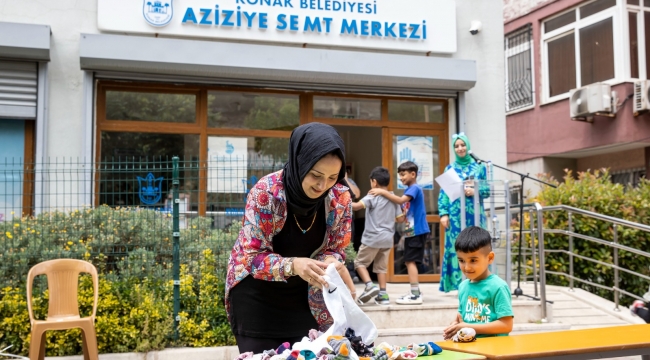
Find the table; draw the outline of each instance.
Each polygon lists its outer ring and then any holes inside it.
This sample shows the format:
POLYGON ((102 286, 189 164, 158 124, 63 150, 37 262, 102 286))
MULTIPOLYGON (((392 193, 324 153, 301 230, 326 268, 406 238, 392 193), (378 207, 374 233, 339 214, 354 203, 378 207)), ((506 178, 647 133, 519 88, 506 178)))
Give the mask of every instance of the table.
POLYGON ((487 358, 481 355, 466 353, 450 350, 444 350, 440 353, 435 355, 425 356, 418 356, 415 360, 483 360, 487 358))
POLYGON ((449 340, 435 343, 446 351, 450 350, 482 355, 489 359, 509 360, 522 359, 559 359, 574 360, 643 355, 643 360, 650 360, 650 324, 643 324, 639 325, 633 325, 575 330, 526 334, 498 337, 480 338, 470 343, 455 343, 449 340))

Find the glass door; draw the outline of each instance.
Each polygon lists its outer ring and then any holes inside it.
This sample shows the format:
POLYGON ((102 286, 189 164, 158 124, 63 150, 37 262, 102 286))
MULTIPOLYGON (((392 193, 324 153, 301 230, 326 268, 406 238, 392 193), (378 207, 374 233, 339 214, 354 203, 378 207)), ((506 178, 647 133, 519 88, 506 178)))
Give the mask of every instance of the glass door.
MULTIPOLYGON (((403 195, 406 187, 399 181, 397 169, 400 164, 406 161, 412 161, 418 165, 418 185, 422 187, 424 195, 427 221, 430 231, 425 244, 424 256, 418 267, 421 282, 439 282, 444 245, 444 233, 439 224, 438 200, 439 188, 433 179, 443 172, 448 160, 448 153, 447 132, 442 130, 402 129, 388 128, 384 130, 383 165, 390 170, 392 176, 390 186, 393 192, 399 196, 403 195)), ((396 244, 393 249, 389 264, 388 282, 408 282, 406 266, 403 260, 403 235, 398 240, 396 235, 396 244)), ((401 226, 397 225, 397 233, 401 236, 401 226)))

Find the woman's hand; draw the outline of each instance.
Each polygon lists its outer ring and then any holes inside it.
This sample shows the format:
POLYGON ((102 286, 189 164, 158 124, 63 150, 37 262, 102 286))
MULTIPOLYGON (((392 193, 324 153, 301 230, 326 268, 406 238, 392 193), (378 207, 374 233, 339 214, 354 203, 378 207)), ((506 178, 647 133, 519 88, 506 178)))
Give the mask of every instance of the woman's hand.
POLYGON ((357 298, 356 297, 356 290, 354 286, 354 283, 348 270, 343 263, 339 262, 334 256, 329 256, 323 261, 327 264, 334 263, 337 271, 346 285, 351 294, 353 299, 357 298))
POLYGON ((447 215, 445 215, 441 217, 440 220, 441 225, 446 229, 450 228, 449 227, 449 216, 447 215))
POLYGON ((313 259, 301 257, 296 257, 293 262, 293 273, 309 283, 309 284, 317 287, 321 289, 324 287, 328 287, 328 284, 323 277, 324 273, 329 263, 318 261, 313 259))
POLYGON ((470 197, 474 195, 474 188, 466 187, 468 188, 465 188, 464 192, 466 197, 470 197))

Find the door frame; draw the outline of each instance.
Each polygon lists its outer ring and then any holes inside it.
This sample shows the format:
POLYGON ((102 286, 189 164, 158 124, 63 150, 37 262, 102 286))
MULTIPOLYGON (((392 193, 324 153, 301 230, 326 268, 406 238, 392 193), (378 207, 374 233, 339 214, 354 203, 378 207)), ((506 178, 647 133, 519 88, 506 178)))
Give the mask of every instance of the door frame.
MULTIPOLYGON (((449 158, 449 143, 448 129, 424 129, 402 128, 384 128, 382 134, 382 165, 391 172, 394 171, 393 166, 393 136, 400 135, 436 136, 439 140, 439 174, 443 173, 449 158)), ((408 275, 404 274, 394 274, 394 247, 390 252, 387 277, 387 282, 402 283, 409 282, 408 275)), ((440 224, 440 215, 426 215, 427 223, 437 223, 440 230, 440 236, 439 243, 440 249, 439 256, 440 265, 442 261, 444 254, 444 245, 445 237, 444 228, 440 224)), ((420 274, 418 278, 420 282, 439 282, 441 274, 420 274)), ((393 190, 394 181, 389 184, 389 190, 393 190)))

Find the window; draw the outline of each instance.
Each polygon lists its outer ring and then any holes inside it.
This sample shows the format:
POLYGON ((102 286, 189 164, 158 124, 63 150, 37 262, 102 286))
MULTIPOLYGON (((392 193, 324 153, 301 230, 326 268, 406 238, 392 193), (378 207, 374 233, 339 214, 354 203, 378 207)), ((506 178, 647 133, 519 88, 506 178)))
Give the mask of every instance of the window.
MULTIPOLYGON (((298 126, 315 120, 335 126, 340 131, 350 133, 348 129, 357 128, 359 133, 371 128, 379 135, 382 129, 394 127, 433 131, 443 134, 447 132, 447 99, 341 94, 274 89, 258 89, 229 86, 147 83, 102 80, 97 83, 97 151, 96 194, 92 200, 95 205, 106 204, 110 206, 138 207, 168 212, 172 205, 170 190, 173 186, 173 157, 178 156, 179 207, 181 211, 181 226, 188 226, 188 221, 199 215, 211 217, 213 227, 224 228, 242 216, 249 191, 262 176, 281 169, 287 160, 290 134, 298 126)), ((351 148, 365 149, 358 138, 346 137, 346 144, 355 144, 351 148)), ((435 151, 433 174, 442 170, 435 151)), ((4 199, 0 195, 0 205, 15 199, 4 199)), ((21 183, 11 180, 11 187, 21 183)), ((435 141, 435 150, 442 146, 435 141)), ((4 135, 1 121, 0 135, 4 135)))
POLYGON ((259 94, 243 92, 208 91, 208 128, 237 128, 271 130, 281 130, 290 131, 299 125, 299 95, 259 94))
POLYGON ((581 83, 585 85, 614 78, 614 65, 612 17, 581 29, 580 30, 581 83))
POLYGON ((614 172, 612 173, 611 178, 612 183, 617 184, 621 184, 627 186, 636 187, 639 185, 641 178, 646 178, 645 169, 643 168, 636 169, 630 169, 622 171, 614 172))
POLYGON ((616 62, 623 62, 623 55, 616 51, 614 39, 618 39, 617 35, 619 31, 616 25, 619 20, 619 16, 616 7, 616 0, 596 0, 577 7, 545 21, 543 25, 542 38, 544 54, 543 58, 544 64, 543 68, 545 84, 543 90, 545 102, 565 98, 570 90, 598 82, 610 81, 616 78, 616 62))
POLYGON ((106 120, 113 120, 165 122, 190 123, 196 122, 196 94, 179 94, 129 91, 106 91, 106 120))
POLYGON ((627 26, 629 41, 629 56, 630 78, 637 79, 647 79, 650 75, 650 45, 650 0, 627 0, 627 26))
POLYGON ((632 12, 628 12, 628 25, 629 35, 630 57, 630 73, 632 78, 639 78, 639 54, 638 31, 638 22, 637 18, 639 13, 632 12))
POLYGON ((342 98, 327 97, 315 96, 313 101, 314 103, 314 117, 319 118, 361 119, 364 120, 381 120, 381 101, 377 99, 342 98))
POLYGON ((512 111, 534 105, 534 93, 532 67, 532 28, 530 23, 520 28, 505 36, 505 54, 506 74, 505 89, 506 111, 512 111))
POLYGON ((388 118, 390 121, 411 122, 440 123, 444 123, 444 107, 443 103, 436 102, 434 103, 407 101, 397 101, 389 100, 388 105, 388 118))
POLYGON ((549 74, 549 92, 551 97, 565 93, 576 87, 575 47, 575 43, 573 33, 559 37, 548 42, 547 47, 549 74))

